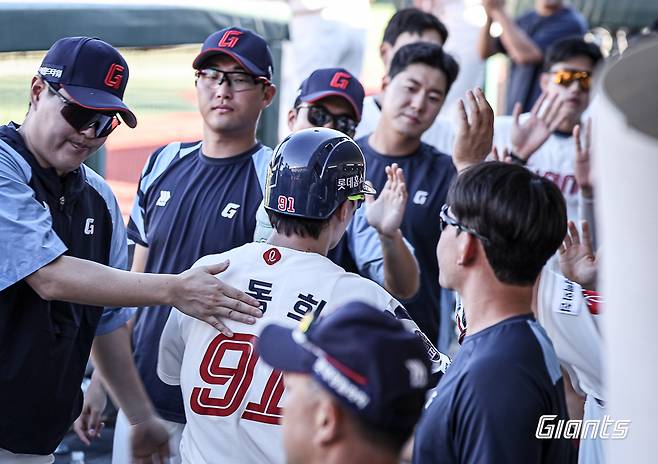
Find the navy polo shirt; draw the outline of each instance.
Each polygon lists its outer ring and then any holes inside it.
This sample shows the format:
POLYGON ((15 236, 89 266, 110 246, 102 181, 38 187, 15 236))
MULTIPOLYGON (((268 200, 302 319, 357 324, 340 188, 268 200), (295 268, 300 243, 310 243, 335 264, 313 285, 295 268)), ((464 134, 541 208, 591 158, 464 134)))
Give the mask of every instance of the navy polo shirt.
POLYGON ((63 177, 58 176, 54 169, 41 167, 27 148, 15 124, 0 126, 0 364, 0 447, 15 453, 44 455, 52 453, 81 411, 83 396, 80 388, 94 336, 107 333, 125 324, 134 312, 129 308, 102 309, 94 306, 44 300, 26 283, 25 278, 62 255, 72 256, 123 269, 127 266, 126 232, 116 199, 103 179, 84 165, 63 177))
MULTIPOLYGON (((574 9, 566 7, 549 16, 542 16, 533 10, 526 13, 517 18, 516 23, 530 38, 544 55, 551 45, 562 38, 577 36, 583 36, 587 31, 588 26, 584 17, 574 9)), ((543 63, 517 64, 512 61, 507 93, 506 114, 512 114, 513 107, 517 101, 521 102, 524 112, 530 111, 541 92, 539 81, 539 77, 542 71, 543 63)), ((496 43, 500 52, 506 52, 499 38, 496 43)))
MULTIPOLYGON (((382 191, 387 178, 384 167, 396 162, 404 171, 407 189, 409 196, 403 221, 400 228, 404 237, 412 246, 420 268, 420 289, 413 298, 403 301, 405 307, 413 319, 430 340, 434 341, 438 340, 440 294, 438 262, 436 256, 436 248, 440 235, 439 211, 445 202, 449 186, 457 172, 449 156, 440 152, 428 144, 422 143, 416 152, 405 156, 388 156, 374 151, 365 137, 356 141, 364 153, 366 164, 366 177, 374 186, 377 191, 382 191)), ((346 253, 336 256, 345 248, 345 244, 340 244, 332 257, 347 269, 351 269, 346 253)), ((355 249, 351 251, 357 255, 362 251, 355 249)))
MULTIPOLYGON (((179 273, 189 269, 200 257, 224 252, 253 241, 257 209, 262 200, 267 168, 272 152, 270 148, 257 144, 245 153, 222 159, 206 157, 202 151, 201 142, 188 143, 173 143, 161 148, 152 154, 143 170, 128 227, 128 237, 138 244, 149 248, 145 271, 156 273, 179 273)), ((133 333, 133 342, 135 362, 148 393, 158 412, 164 419, 181 423, 186 422, 180 388, 167 385, 160 380, 156 371, 160 336, 168 318, 170 307, 138 308, 133 333)))
POLYGON ((563 384, 559 362, 552 344, 545 332, 531 314, 509 318, 467 337, 441 380, 420 420, 415 434, 413 463, 555 463, 566 464, 575 462, 575 451, 568 439, 539 439, 535 436, 541 415, 556 415, 555 420, 568 420, 563 384))

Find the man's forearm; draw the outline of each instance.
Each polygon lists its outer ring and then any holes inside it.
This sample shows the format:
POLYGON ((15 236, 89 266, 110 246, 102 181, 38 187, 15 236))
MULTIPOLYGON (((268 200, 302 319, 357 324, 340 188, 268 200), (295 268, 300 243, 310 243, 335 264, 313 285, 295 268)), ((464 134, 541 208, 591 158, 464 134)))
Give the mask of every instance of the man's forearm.
POLYGON ((75 303, 109 307, 167 305, 172 305, 177 279, 176 275, 133 273, 106 266, 87 260, 66 256, 61 256, 26 278, 29 283, 42 298, 50 300, 61 300, 75 303))
POLYGON ((107 334, 96 337, 92 347, 92 357, 95 367, 99 370, 104 385, 115 403, 123 410, 131 424, 137 424, 154 415, 154 409, 140 379, 133 360, 130 342, 130 333, 127 324, 107 334))
POLYGON ((395 296, 401 298, 407 299, 413 297, 419 289, 420 281, 420 276, 419 267, 416 259, 413 254, 406 245, 402 237, 402 233, 398 230, 393 236, 387 236, 379 235, 384 259, 384 285, 385 289, 395 296))
POLYGON ((492 18, 501 25, 503 32, 500 38, 503 45, 509 57, 517 64, 528 64, 540 62, 543 58, 543 54, 539 48, 525 32, 502 10, 495 10, 492 14, 492 18))
POLYGON ((487 16, 487 20, 485 25, 481 28, 479 36, 478 45, 479 52, 480 56, 483 60, 493 55, 497 52, 495 45, 495 40, 490 33, 490 29, 492 24, 492 20, 490 16, 487 16))

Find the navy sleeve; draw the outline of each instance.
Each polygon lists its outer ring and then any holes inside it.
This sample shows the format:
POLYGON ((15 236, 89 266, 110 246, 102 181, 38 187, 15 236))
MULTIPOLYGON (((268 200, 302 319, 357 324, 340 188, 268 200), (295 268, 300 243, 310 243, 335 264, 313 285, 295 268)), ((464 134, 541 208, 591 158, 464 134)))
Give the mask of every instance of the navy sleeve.
POLYGON ((52 228, 52 220, 48 206, 38 202, 32 189, 29 185, 31 174, 30 167, 20 155, 7 144, 0 139, 0 237, 0 290, 5 289, 51 262, 64 253, 67 248, 52 228))
POLYGON ((541 445, 535 434, 538 419, 545 410, 545 400, 529 374, 516 366, 503 366, 501 360, 483 358, 470 367, 456 393, 453 412, 451 410, 454 449, 457 454, 458 462, 495 463, 505 462, 541 463, 541 445))
POLYGON ((180 148, 180 143, 175 143, 159 148, 150 156, 141 173, 128 224, 127 231, 128 238, 133 242, 148 248, 148 243, 146 223, 146 196, 149 188, 166 167, 176 155, 180 148))

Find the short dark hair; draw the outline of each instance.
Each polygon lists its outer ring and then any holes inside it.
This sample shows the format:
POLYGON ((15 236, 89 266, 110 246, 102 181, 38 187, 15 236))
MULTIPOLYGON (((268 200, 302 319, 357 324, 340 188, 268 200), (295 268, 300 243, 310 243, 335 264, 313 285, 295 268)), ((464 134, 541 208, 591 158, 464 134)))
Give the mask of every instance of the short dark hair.
POLYGON ((266 210, 268 216, 272 225, 277 232, 287 236, 297 235, 304 238, 309 237, 309 238, 318 239, 323 229, 328 225, 330 218, 325 220, 315 219, 311 219, 293 216, 281 214, 270 210, 266 210))
POLYGON ((388 75, 391 79, 411 65, 419 63, 424 64, 439 70, 445 75, 447 83, 446 95, 459 74, 459 65, 451 55, 443 51, 442 47, 436 44, 421 42, 416 42, 404 46, 397 50, 391 62, 388 75))
POLYGON ((600 48, 593 43, 588 42, 579 36, 574 36, 561 39, 552 44, 547 50, 544 61, 544 72, 549 71, 554 64, 578 57, 583 56, 589 58, 592 62, 594 68, 603 58, 600 48))
POLYGON ((557 186, 549 180, 531 172, 522 166, 498 162, 486 162, 464 170, 456 179, 449 191, 447 200, 456 219, 485 237, 481 242, 485 251, 487 259, 499 281, 513 285, 533 285, 546 262, 557 250, 564 238, 567 228, 567 220, 565 200, 557 186))
POLYGON ((441 38, 443 45, 447 42, 448 32, 445 26, 437 17, 430 13, 428 13, 416 8, 406 8, 398 11, 392 16, 387 25, 384 32, 383 41, 392 45, 394 45, 400 35, 406 32, 419 35, 428 30, 435 30, 441 38))

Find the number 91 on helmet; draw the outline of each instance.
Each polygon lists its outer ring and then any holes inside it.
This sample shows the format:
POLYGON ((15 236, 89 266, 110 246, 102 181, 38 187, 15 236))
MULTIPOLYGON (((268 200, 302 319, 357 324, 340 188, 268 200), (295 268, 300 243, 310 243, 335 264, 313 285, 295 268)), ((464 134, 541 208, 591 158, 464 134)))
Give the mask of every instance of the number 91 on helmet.
POLYGON ((341 203, 349 199, 363 199, 365 195, 375 195, 375 190, 365 182, 365 162, 363 154, 358 146, 351 138, 340 132, 329 128, 310 128, 293 133, 284 139, 275 149, 267 173, 264 204, 266 209, 281 214, 303 218, 323 220, 329 218, 341 203))

